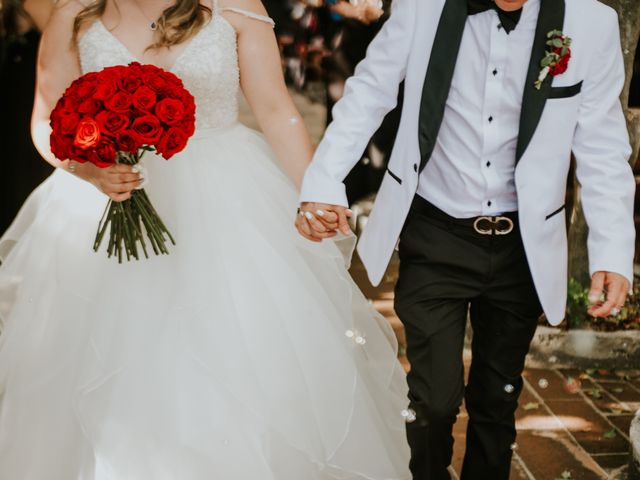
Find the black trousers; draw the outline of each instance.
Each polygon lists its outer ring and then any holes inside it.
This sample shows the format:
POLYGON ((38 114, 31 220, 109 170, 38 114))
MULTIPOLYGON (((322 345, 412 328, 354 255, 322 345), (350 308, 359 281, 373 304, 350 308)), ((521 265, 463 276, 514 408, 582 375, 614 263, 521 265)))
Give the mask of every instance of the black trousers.
POLYGON ((417 420, 406 425, 412 457, 410 466, 414 480, 449 480, 447 469, 451 461, 453 446, 452 429, 464 397, 469 417, 462 480, 507 480, 516 435, 514 415, 523 384, 521 376, 526 355, 542 309, 534 287, 517 224, 513 232, 506 236, 480 235, 469 225, 463 225, 417 196, 400 239, 400 273, 395 295, 395 308, 405 327, 407 339, 407 355, 412 367, 408 377, 411 408, 416 412, 417 420), (473 331, 472 360, 466 389, 464 384, 463 345, 469 310, 473 331))

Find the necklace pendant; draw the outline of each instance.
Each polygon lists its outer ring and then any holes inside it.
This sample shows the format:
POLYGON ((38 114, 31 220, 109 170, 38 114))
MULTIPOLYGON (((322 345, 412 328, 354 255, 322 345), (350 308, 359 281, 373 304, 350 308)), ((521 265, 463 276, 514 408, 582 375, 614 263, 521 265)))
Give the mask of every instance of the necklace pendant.
POLYGON ((150 24, 150 28, 152 31, 156 31, 158 27, 157 23, 154 21, 153 20, 150 24))

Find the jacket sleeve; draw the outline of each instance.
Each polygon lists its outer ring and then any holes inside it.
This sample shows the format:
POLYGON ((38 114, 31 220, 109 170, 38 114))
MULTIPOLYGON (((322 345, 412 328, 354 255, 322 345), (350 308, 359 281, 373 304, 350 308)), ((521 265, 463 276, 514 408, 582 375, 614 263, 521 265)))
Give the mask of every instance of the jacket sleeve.
POLYGON ((585 215, 589 229, 588 246, 590 272, 605 271, 618 273, 633 281, 633 263, 635 244, 635 232, 633 215, 635 187, 634 177, 628 161, 631 151, 626 123, 619 97, 624 83, 625 76, 617 15, 613 9, 603 8, 604 15, 599 20, 602 30, 602 37, 598 36, 599 51, 594 54, 590 71, 584 81, 584 91, 572 150, 576 158, 576 174, 581 186, 581 197, 585 215))
POLYGON ((337 103, 332 111, 334 120, 328 128, 305 175, 301 193, 301 202, 314 202, 348 206, 343 180, 360 158, 369 140, 381 124, 386 114, 396 106, 399 85, 404 78, 411 46, 416 13, 415 0, 393 0, 391 15, 368 48, 366 57, 356 68, 354 76, 346 82, 344 95, 337 103))

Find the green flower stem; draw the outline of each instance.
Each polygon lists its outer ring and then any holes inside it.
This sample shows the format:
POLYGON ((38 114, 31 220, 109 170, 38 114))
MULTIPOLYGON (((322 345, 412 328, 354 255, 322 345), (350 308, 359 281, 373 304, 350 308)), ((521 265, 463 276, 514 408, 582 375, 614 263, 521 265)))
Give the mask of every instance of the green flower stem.
POLYGON ((138 211, 141 215, 142 221, 146 228, 149 240, 152 240, 155 247, 154 250, 157 255, 160 252, 164 253, 167 251, 164 247, 164 239, 162 234, 156 226, 154 220, 150 216, 145 206, 140 201, 140 197, 136 195, 135 200, 138 211))
MULTIPOLYGON (((105 237, 107 230, 109 230, 109 238, 107 246, 107 254, 109 258, 116 256, 120 264, 125 257, 128 262, 133 258, 139 260, 140 256, 138 246, 139 242, 145 257, 150 258, 145 237, 156 255, 169 254, 167 246, 167 239, 175 246, 175 241, 153 206, 148 196, 144 190, 134 190, 130 199, 120 202, 109 201, 99 223, 93 249, 97 252, 105 237)), ((135 155, 124 152, 118 152, 115 163, 133 165, 138 163, 148 148, 142 148, 135 155)))

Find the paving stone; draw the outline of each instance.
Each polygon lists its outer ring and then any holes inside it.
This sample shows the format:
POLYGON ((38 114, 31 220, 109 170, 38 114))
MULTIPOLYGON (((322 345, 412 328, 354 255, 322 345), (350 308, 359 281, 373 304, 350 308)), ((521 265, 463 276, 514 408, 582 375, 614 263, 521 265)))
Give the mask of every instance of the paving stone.
POLYGON ((617 399, 623 402, 628 402, 626 401, 635 402, 640 401, 640 392, 636 391, 628 382, 624 381, 612 381, 605 383, 601 383, 600 386, 617 399))
POLYGON ((565 379, 559 376, 554 370, 548 369, 529 369, 524 372, 523 376, 532 386, 541 397, 546 400, 567 400, 578 401, 576 394, 568 392, 565 383, 565 379))
POLYGON ((565 376, 569 376, 578 377, 582 376, 587 375, 597 381, 605 382, 612 381, 617 381, 621 380, 621 379, 617 372, 612 370, 604 369, 598 369, 596 365, 592 368, 585 368, 581 369, 569 368, 563 368, 558 370, 565 376))
POLYGON ((512 461, 510 475, 509 480, 530 480, 531 477, 528 474, 524 469, 520 462, 515 457, 512 461))
POLYGON ((582 391, 589 401, 591 401, 600 412, 607 415, 610 414, 619 414, 625 412, 630 412, 635 411, 625 402, 621 402, 610 394, 601 384, 594 384, 582 389, 582 391))
POLYGON ((560 477, 563 471, 569 471, 573 479, 580 480, 600 480, 605 478, 601 469, 597 463, 580 448, 565 431, 534 430, 520 432, 518 439, 518 454, 524 461, 536 480, 554 480, 560 477))
POLYGON ((626 435, 630 434, 629 433, 631 422, 635 416, 632 414, 626 414, 624 415, 610 415, 607 417, 609 421, 615 425, 622 432, 626 435))
POLYGON ((622 436, 617 433, 611 438, 607 438, 607 432, 613 431, 613 426, 589 405, 582 402, 567 402, 551 400, 546 402, 549 407, 565 427, 588 453, 620 453, 628 451, 629 445, 627 441, 622 436))
POLYGON ((617 454, 613 454, 593 455, 592 457, 601 467, 607 471, 615 470, 628 464, 629 460, 629 453, 621 453, 617 454))

